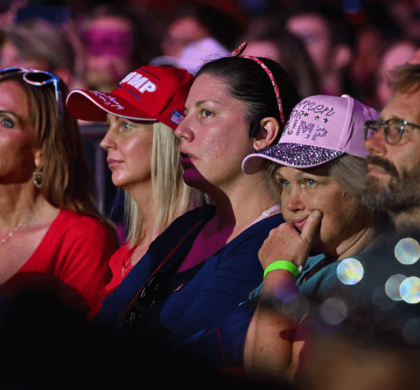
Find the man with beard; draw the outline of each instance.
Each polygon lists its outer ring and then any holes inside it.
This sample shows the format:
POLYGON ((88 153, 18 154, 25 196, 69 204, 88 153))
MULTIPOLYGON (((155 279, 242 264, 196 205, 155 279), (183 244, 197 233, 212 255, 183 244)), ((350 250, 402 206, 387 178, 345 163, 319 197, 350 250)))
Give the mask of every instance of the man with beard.
POLYGON ((379 212, 383 211, 388 212, 394 222, 396 228, 399 232, 408 228, 420 230, 420 75, 420 64, 400 66, 389 85, 395 94, 382 111, 378 121, 368 121, 365 126, 365 135, 367 139, 365 145, 372 155, 367 160, 369 170, 364 202, 370 207, 379 212))

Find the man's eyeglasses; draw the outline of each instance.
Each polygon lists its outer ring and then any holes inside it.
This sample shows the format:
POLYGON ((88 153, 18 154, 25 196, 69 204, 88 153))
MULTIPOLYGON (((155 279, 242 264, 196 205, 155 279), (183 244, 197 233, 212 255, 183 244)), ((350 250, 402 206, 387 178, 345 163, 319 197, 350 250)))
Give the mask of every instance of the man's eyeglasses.
POLYGON ((393 118, 384 122, 372 120, 366 122, 364 127, 364 131, 365 141, 371 137, 375 134, 382 128, 384 129, 384 138, 386 143, 389 144, 394 145, 399 143, 407 129, 406 130, 406 126, 420 129, 420 125, 414 124, 402 119, 393 118))
POLYGON ((22 79, 28 84, 36 86, 40 86, 48 84, 53 83, 55 90, 55 96, 57 104, 59 119, 61 122, 63 115, 63 104, 61 95, 60 80, 58 77, 48 72, 44 71, 30 69, 15 67, 0 69, 0 76, 4 76, 11 73, 22 73, 22 79))

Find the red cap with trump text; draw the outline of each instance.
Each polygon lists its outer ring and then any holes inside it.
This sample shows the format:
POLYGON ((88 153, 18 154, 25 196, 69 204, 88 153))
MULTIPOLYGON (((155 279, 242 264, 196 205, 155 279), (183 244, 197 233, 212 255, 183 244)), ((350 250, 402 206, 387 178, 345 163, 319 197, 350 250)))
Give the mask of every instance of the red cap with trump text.
POLYGON ((111 93, 86 90, 74 90, 69 93, 66 103, 67 108, 71 115, 78 119, 96 122, 106 122, 107 113, 134 121, 160 121, 175 130, 184 117, 183 113, 185 102, 194 79, 186 70, 167 66, 144 66, 128 74, 111 93))

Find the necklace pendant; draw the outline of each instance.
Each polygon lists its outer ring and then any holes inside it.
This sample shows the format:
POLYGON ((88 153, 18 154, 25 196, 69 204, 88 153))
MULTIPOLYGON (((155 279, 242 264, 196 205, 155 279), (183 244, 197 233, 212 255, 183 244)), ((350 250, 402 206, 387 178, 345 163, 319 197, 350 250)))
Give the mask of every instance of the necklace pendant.
POLYGON ((43 198, 40 202, 37 199, 35 206, 31 212, 11 231, 0 241, 0 244, 2 244, 7 240, 11 238, 15 232, 16 232, 22 227, 28 223, 35 215, 37 211, 41 206, 44 202, 43 198))

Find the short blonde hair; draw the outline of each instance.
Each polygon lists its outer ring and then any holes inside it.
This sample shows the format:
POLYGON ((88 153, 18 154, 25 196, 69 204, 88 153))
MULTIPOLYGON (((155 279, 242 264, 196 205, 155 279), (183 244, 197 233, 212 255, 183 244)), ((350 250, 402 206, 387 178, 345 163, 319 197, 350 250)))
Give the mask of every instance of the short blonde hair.
MULTIPOLYGON (((178 148, 179 140, 176 138, 175 133, 170 127, 160 122, 153 123, 153 139, 151 172, 152 186, 157 212, 154 223, 155 234, 159 234, 165 230, 176 218, 187 211, 204 204, 204 196, 198 191, 186 185, 183 180, 183 170, 181 164, 181 156, 178 148)), ((130 247, 137 245, 143 240, 145 232, 143 218, 139 207, 133 198, 125 191, 125 214, 128 227, 127 240, 130 244, 130 247)))

